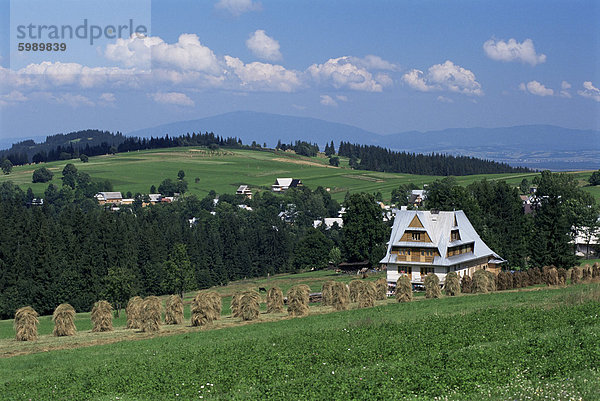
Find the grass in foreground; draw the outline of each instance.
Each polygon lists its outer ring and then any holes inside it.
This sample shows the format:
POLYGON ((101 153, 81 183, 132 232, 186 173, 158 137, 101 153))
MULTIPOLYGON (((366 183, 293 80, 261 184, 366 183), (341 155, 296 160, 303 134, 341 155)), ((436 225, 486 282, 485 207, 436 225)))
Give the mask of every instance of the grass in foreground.
POLYGON ((389 303, 382 306, 216 330, 197 330, 179 335, 0 359, 0 391, 6 399, 111 399, 134 400, 157 399, 408 399, 498 399, 573 399, 594 400, 600 398, 600 285, 596 283, 562 288, 497 293, 419 301, 405 304, 389 303))

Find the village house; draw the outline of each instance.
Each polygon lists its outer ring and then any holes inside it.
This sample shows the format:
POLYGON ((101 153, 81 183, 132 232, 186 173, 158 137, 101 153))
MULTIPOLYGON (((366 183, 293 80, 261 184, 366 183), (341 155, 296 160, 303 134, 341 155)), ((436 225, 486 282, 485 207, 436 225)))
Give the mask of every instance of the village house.
POLYGON ((412 190, 409 194, 408 199, 408 203, 414 207, 419 208, 427 198, 426 189, 421 189, 423 190, 412 190))
POLYGON ((107 203, 114 204, 121 204, 121 203, 123 199, 121 192, 100 192, 95 195, 95 197, 100 205, 109 204, 107 203))
POLYGON ((237 190, 236 193, 238 195, 243 195, 249 199, 252 199, 252 192, 248 185, 240 185, 237 190))
POLYGON ((321 220, 313 220, 313 227, 316 228, 324 224, 326 230, 333 228, 334 224, 337 224, 339 228, 343 227, 343 218, 337 217, 333 218, 325 218, 321 220))
POLYGON ((277 178, 275 182, 276 183, 271 186, 273 192, 283 192, 288 189, 291 188, 303 186, 301 180, 297 179, 289 178, 277 178))
POLYGON ((421 286, 425 277, 428 273, 435 273, 443 284, 447 273, 454 271, 461 277, 467 274, 471 276, 476 270, 485 269, 496 273, 500 271, 500 265, 505 261, 483 242, 462 210, 456 211, 430 211, 396 210, 394 222, 386 256, 380 261, 382 268, 387 268, 387 280, 389 285, 394 286, 401 275, 407 275, 410 279, 414 286, 421 286))

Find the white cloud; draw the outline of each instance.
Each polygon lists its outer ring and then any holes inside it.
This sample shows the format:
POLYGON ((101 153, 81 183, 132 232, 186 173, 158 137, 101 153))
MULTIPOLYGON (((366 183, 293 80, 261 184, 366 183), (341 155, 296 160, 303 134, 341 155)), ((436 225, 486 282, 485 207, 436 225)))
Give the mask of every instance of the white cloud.
POLYGON ((553 89, 547 88, 539 82, 534 80, 526 84, 522 82, 519 86, 519 89, 526 92, 539 96, 552 96, 554 93, 553 89))
POLYGON ((285 92, 291 92, 301 86, 300 80, 296 72, 284 68, 284 66, 257 62, 245 64, 239 59, 231 56, 225 56, 226 66, 233 71, 233 72, 241 82, 242 88, 253 90, 280 91, 285 92))
POLYGON ((348 58, 352 63, 360 67, 372 70, 382 70, 397 71, 399 68, 399 66, 385 60, 378 56, 372 55, 368 55, 363 58, 353 57, 348 58))
POLYGON ((256 30, 249 38, 246 42, 247 48, 256 56, 263 59, 272 61, 282 60, 282 55, 280 52, 280 47, 279 42, 266 34, 264 30, 256 30))
POLYGON ((185 94, 177 92, 157 92, 149 95, 155 102, 165 104, 171 104, 185 106, 194 106, 194 101, 185 94))
POLYGON ((453 103, 454 101, 450 98, 443 96, 441 96, 441 95, 437 97, 437 100, 443 103, 453 103))
POLYGON ((343 95, 336 95, 336 99, 341 100, 339 101, 347 102, 348 100, 347 96, 343 95))
POLYGON ((253 2, 252 0, 220 0, 215 4, 215 8, 222 9, 227 11, 234 16, 239 16, 244 13, 247 12, 259 10, 261 9, 260 3, 253 2))
POLYGON ((321 95, 320 98, 320 102, 322 105, 329 106, 338 106, 338 104, 331 96, 327 95, 321 95))
POLYGON ((306 70, 316 82, 330 84, 336 88, 341 88, 346 87, 355 90, 374 92, 381 92, 383 87, 389 84, 390 80, 388 76, 384 74, 379 77, 382 81, 378 81, 366 68, 357 66, 351 62, 351 57, 346 56, 341 58, 330 59, 323 64, 313 64, 306 70))
POLYGON ((480 84, 476 79, 475 75, 469 70, 461 67, 448 60, 443 64, 438 64, 431 66, 426 74, 422 71, 414 69, 404 74, 402 80, 414 89, 425 92, 436 91, 447 91, 470 95, 482 96, 483 92, 480 84))
POLYGON ((561 87, 560 96, 563 97, 570 98, 572 97, 569 91, 568 91, 572 86, 569 82, 565 81, 562 81, 561 83, 561 87))
POLYGON ((71 107, 76 108, 82 106, 94 106, 94 102, 85 96, 79 94, 67 93, 36 92, 31 96, 39 99, 43 99, 50 102, 60 104, 65 104, 71 107))
POLYGON ((512 61, 518 61, 529 64, 533 66, 546 61, 546 55, 542 54, 537 54, 532 39, 525 39, 521 44, 514 39, 509 39, 508 42, 501 40, 490 39, 483 44, 483 48, 487 56, 493 60, 509 62, 512 61))
POLYGON ((113 93, 102 93, 99 98, 101 101, 109 103, 112 103, 116 101, 116 99, 113 93))
POLYGON ((28 100, 28 99, 24 94, 19 91, 15 90, 14 90, 7 94, 1 95, 0 96, 0 106, 8 106, 24 102, 28 100))
POLYGON ((578 94, 583 97, 590 98, 598 102, 600 102, 600 89, 594 86, 591 81, 585 81, 583 84, 583 90, 578 90, 578 94))

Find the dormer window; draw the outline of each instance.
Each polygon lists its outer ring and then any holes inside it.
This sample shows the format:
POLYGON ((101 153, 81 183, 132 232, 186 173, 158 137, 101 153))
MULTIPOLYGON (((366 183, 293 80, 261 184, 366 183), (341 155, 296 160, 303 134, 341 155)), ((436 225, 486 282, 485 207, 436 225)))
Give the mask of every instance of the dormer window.
POLYGON ((460 240, 460 235, 458 230, 452 230, 451 233, 451 242, 460 240))
POLYGON ((421 233, 411 233, 412 239, 414 241, 420 241, 421 239, 421 233))

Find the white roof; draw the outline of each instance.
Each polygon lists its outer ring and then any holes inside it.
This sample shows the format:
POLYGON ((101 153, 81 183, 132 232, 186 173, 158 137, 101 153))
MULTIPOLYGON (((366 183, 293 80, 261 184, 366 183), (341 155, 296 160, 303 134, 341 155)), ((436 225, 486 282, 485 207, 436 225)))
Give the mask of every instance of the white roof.
POLYGON ((275 185, 280 186, 289 187, 292 183, 293 179, 291 178, 277 178, 275 184, 275 185))
POLYGON ((492 256, 498 260, 502 258, 491 250, 481 239, 463 211, 443 211, 436 213, 428 211, 404 210, 396 210, 394 222, 386 256, 379 263, 395 262, 395 255, 390 254, 393 246, 428 248, 437 248, 440 256, 435 256, 433 265, 452 265, 469 260, 481 258, 487 256, 492 256), (424 228, 409 228, 413 230, 427 232, 432 242, 430 243, 406 241, 401 241, 402 236, 409 226, 416 215, 424 228), (446 257, 448 247, 472 243, 474 247, 473 254, 469 253, 446 257), (460 240, 451 242, 451 232, 454 228, 459 230, 460 240))
POLYGON ((96 198, 105 200, 114 199, 122 199, 122 194, 119 192, 100 192, 95 195, 96 198))

